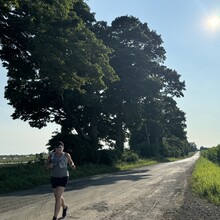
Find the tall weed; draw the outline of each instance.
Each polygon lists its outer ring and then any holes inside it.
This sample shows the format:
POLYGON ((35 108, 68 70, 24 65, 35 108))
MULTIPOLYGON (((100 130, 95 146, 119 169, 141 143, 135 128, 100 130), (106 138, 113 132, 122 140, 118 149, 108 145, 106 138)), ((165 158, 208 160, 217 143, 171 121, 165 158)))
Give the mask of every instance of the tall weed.
POLYGON ((192 177, 192 188, 194 192, 200 196, 205 198, 211 202, 217 205, 220 205, 220 167, 216 164, 201 156, 198 160, 195 166, 195 168, 192 177))

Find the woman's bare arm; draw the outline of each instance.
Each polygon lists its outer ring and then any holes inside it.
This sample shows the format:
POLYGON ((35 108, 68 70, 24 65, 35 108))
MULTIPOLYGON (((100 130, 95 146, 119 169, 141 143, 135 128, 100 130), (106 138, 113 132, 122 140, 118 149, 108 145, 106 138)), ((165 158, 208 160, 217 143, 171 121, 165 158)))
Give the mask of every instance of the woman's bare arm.
POLYGON ((76 167, 72 159, 70 154, 68 152, 67 155, 68 162, 71 168, 74 170, 76 169, 76 167))

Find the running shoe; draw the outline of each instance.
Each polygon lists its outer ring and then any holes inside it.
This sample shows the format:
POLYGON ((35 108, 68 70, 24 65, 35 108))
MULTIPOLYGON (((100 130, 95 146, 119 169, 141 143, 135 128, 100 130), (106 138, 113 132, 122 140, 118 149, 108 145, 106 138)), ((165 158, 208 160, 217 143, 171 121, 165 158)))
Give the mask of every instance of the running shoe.
POLYGON ((67 214, 68 207, 66 206, 67 207, 63 209, 62 217, 65 218, 67 214))

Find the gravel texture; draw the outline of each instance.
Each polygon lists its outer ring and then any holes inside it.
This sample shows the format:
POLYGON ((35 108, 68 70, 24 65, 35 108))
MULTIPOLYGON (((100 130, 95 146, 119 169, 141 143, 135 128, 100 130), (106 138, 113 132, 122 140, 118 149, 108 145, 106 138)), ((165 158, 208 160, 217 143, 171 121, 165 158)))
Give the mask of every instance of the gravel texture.
POLYGON ((220 206, 217 206, 210 203, 206 200, 202 198, 199 197, 192 192, 191 185, 191 181, 192 169, 189 174, 187 185, 185 191, 183 204, 176 210, 174 210, 172 215, 168 218, 165 217, 166 220, 215 220, 219 220, 220 218, 220 206))

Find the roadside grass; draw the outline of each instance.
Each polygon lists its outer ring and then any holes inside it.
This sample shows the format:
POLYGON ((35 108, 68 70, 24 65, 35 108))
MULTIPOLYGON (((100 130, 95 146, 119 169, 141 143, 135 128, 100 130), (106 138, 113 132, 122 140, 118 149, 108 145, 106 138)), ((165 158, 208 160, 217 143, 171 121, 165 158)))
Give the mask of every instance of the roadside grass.
POLYGON ((160 161, 158 161, 155 159, 140 159, 136 162, 130 163, 126 163, 124 162, 116 164, 116 168, 119 170, 127 170, 129 169, 141 167, 155 164, 159 162, 160 161))
POLYGON ((32 186, 37 186, 42 185, 48 183, 49 179, 49 171, 45 170, 43 166, 37 163, 35 164, 23 164, 19 163, 21 164, 5 165, 0 166, 0 193, 4 193, 16 190, 27 189, 34 187, 32 186))
MULTIPOLYGON (((4 194, 12 191, 28 189, 33 188, 37 186, 45 185, 50 183, 50 171, 45 169, 43 164, 38 162, 38 163, 24 163, 9 165, 11 164, 0 165, 0 194, 4 194)), ((130 163, 121 162, 113 166, 104 165, 100 164, 87 164, 83 166, 77 166, 76 172, 69 169, 70 173, 70 180, 100 174, 109 173, 141 167, 159 163, 164 162, 170 162, 184 158, 153 158, 151 159, 140 159, 136 162, 130 163)))
POLYGON ((196 163, 195 168, 193 172, 192 179, 192 190, 198 195, 206 199, 212 203, 218 205, 220 205, 220 167, 216 164, 213 163, 207 159, 201 156, 200 157, 196 163))
MULTIPOLYGON (((43 185, 50 183, 50 171, 45 169, 43 165, 39 163, 29 163, 25 164, 19 163, 21 164, 15 164, 11 165, 7 164, 0 166, 0 194, 18 190, 28 189, 43 185)), ((117 164, 114 166, 110 166, 99 164, 88 164, 81 166, 77 166, 76 171, 69 169, 70 175, 70 180, 99 174, 110 173, 122 170, 125 170, 133 168, 147 165, 157 163, 157 161, 152 160, 142 160, 139 162, 133 163, 129 163, 117 164)))

